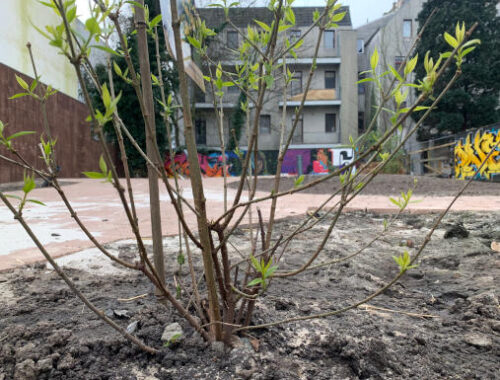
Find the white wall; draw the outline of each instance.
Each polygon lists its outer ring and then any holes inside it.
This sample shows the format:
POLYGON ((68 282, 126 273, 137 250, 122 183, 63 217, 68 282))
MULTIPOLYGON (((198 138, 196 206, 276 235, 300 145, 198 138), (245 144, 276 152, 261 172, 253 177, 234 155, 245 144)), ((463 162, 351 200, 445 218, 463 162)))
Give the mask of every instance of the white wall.
POLYGON ((38 72, 43 82, 72 97, 77 99, 78 91, 78 81, 73 68, 64 56, 58 54, 58 49, 49 45, 48 40, 33 27, 34 24, 40 29, 44 30, 45 25, 55 25, 59 22, 58 18, 51 9, 40 4, 35 0, 1 0, 2 8, 0 15, 0 63, 8 66, 29 76, 34 77, 26 42, 31 43, 38 72))

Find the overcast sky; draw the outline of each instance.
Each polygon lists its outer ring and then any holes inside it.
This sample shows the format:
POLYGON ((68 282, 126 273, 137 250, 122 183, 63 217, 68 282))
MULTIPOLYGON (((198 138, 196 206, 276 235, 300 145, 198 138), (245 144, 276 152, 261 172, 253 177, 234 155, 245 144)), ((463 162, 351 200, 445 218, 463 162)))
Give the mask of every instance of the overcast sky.
MULTIPOLYGON (((382 16, 384 12, 386 12, 391 9, 394 0, 341 0, 340 3, 349 6, 351 11, 351 16, 354 28, 358 27, 364 24, 368 21, 372 21, 382 16)), ((88 0, 77 0, 78 13, 85 20, 88 16, 88 0)), ((296 0, 294 4, 297 6, 321 6, 325 4, 325 0, 296 0)), ((212 2, 209 0, 197 0, 198 4, 208 3, 212 2)), ((258 1, 264 3, 264 1, 258 1)))

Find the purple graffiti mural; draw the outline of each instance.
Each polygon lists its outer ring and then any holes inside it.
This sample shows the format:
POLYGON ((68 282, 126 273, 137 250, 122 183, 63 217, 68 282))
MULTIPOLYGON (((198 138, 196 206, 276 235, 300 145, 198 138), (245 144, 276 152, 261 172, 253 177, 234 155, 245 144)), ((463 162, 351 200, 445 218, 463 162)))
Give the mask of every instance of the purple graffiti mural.
POLYGON ((352 148, 342 147, 337 148, 328 148, 306 149, 292 149, 287 151, 285 155, 281 172, 282 174, 297 175, 297 169, 298 157, 302 155, 302 173, 307 174, 325 174, 329 172, 329 168, 334 167, 342 167, 352 162, 354 155, 352 148))

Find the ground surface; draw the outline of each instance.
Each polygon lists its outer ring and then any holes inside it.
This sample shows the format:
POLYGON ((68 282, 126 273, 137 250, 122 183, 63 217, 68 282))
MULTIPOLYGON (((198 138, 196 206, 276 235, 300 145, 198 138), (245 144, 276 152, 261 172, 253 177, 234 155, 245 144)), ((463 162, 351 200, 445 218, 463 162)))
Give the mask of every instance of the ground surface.
MULTIPOLYGON (((82 179, 60 180, 67 185, 62 187, 77 214, 100 243, 108 243, 132 238, 133 234, 115 190, 112 186, 98 180, 82 179)), ((51 255, 57 257, 92 247, 92 243, 71 217, 56 191, 50 188, 37 188, 30 194, 30 198, 45 202, 46 207, 30 204, 23 210, 23 215, 51 255)), ((0 204, 0 270, 6 269, 42 260, 43 257, 23 229, 4 205, 0 204)), ((365 210, 382 213, 397 211, 397 207, 389 201, 389 196, 398 196, 401 191, 406 191, 413 186, 413 177, 402 175, 381 175, 345 208, 346 211, 365 210)), ((408 209, 412 212, 419 213, 445 209, 455 193, 465 182, 452 179, 442 179, 419 177, 415 199, 420 202, 410 204, 408 209)), ((282 218, 304 214, 311 208, 327 200, 335 187, 335 180, 319 185, 317 193, 298 193, 278 198, 276 218, 282 218)), ((474 183, 469 191, 454 204, 452 211, 500 211, 500 183, 474 183)), ((132 179, 138 217, 143 236, 150 236, 151 233, 147 179, 132 179)), ((205 193, 209 218, 216 218, 224 212, 223 178, 204 178, 205 193)), ((175 212, 162 183, 160 187, 162 229, 163 235, 173 235, 177 233, 177 223, 175 219, 175 212)), ((259 177, 259 189, 255 197, 268 196, 272 187, 270 178, 259 177)), ((193 203, 189 180, 180 180, 183 196, 189 202, 193 203)), ((228 197, 230 205, 236 193, 233 183, 239 179, 231 176, 228 197)), ((265 219, 269 216, 270 200, 259 204, 265 219)), ((282 181, 282 189, 293 189, 293 179, 284 177, 282 181)), ((188 211, 186 215, 188 225, 195 228, 196 222, 194 214, 188 211)), ((15 187, 10 186, 7 194, 22 195, 15 187)), ((340 199, 337 195, 329 204, 333 205, 340 199)), ((244 218, 243 223, 248 223, 248 219, 244 218)))
MULTIPOLYGON (((175 346, 163 349, 157 357, 146 355, 128 343, 100 321, 74 297, 54 272, 39 264, 0 273, 0 379, 246 379, 498 379, 498 365, 500 358, 500 309, 498 301, 500 278, 499 254, 490 248, 492 241, 500 241, 500 213, 483 213, 453 213, 435 234, 417 268, 413 269, 392 288, 370 302, 371 306, 433 316, 425 318, 375 309, 357 309, 338 316, 277 326, 252 332, 259 345, 256 353, 249 339, 243 338, 237 347, 226 352, 202 342, 177 315, 157 304, 146 281, 132 273, 118 271, 102 258, 85 263, 84 258, 93 257, 93 252, 59 259, 79 288, 102 309, 114 314, 115 320, 124 327, 138 321, 137 335, 150 345, 161 347, 161 336, 164 326, 176 320, 184 327, 183 339, 175 346), (468 237, 444 239, 445 231, 460 221, 468 232, 468 237), (119 300, 143 294, 147 296, 129 302, 119 300)), ((254 321, 260 323, 295 316, 304 316, 341 308, 372 293, 393 277, 399 270, 391 257, 407 249, 412 255, 422 242, 436 215, 404 215, 384 237, 353 260, 307 272, 295 278, 274 281, 269 292, 257 305, 254 321)), ((319 261, 348 256, 362 246, 381 230, 384 216, 357 212, 342 215, 319 261)), ((328 226, 321 222, 287 249, 280 269, 295 268, 304 263, 328 226)), ((109 245, 120 257, 129 258, 136 253, 130 241, 109 245)), ((176 238, 166 238, 168 268, 175 268, 176 238)), ((289 218, 278 223, 278 232, 287 233, 299 222, 299 218, 289 218)), ((241 250, 246 251, 245 229, 240 229, 233 242, 241 250)))
MULTIPOLYGON (((393 195, 405 191, 414 186, 414 177, 409 175, 397 175, 379 174, 366 188, 362 193, 364 195, 393 195)), ((414 194, 430 196, 453 196, 459 191, 465 182, 460 180, 427 176, 418 176, 414 194)), ((480 195, 485 196, 487 195, 500 196, 500 183, 496 182, 487 182, 475 181, 469 186, 464 195, 474 196, 480 195)), ((337 176, 305 191, 306 193, 317 194, 330 194, 340 188, 340 182, 337 176)), ((268 178, 263 178, 259 180, 258 189, 264 191, 268 191, 272 188, 274 179, 268 178)), ((291 177, 282 177, 280 188, 283 191, 293 187, 295 178, 291 177)), ((303 183, 307 183, 322 177, 316 176, 307 176, 303 183)))

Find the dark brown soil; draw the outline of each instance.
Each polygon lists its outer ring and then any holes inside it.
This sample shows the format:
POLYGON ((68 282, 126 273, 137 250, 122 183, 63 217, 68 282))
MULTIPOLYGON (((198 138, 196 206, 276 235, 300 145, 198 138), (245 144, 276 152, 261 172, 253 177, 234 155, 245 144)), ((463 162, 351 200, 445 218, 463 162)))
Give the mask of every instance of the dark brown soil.
MULTIPOLYGON (((0 379, 246 379, 498 379, 498 365, 500 358, 500 309, 498 298, 500 279, 500 259, 490 247, 492 240, 500 241, 500 214, 457 213, 449 216, 444 226, 435 234, 418 268, 412 270, 397 284, 369 304, 380 308, 436 316, 428 318, 381 310, 357 309, 334 317, 298 322, 255 331, 251 334, 259 341, 259 351, 255 351, 247 338, 242 338, 237 348, 225 350, 205 344, 177 314, 155 302, 150 285, 136 274, 97 276, 83 270, 67 269, 70 276, 91 301, 106 311, 127 310, 126 316, 113 316, 123 327, 138 321, 137 336, 156 348, 163 346, 160 338, 165 325, 178 321, 184 329, 182 341, 169 348, 163 348, 159 356, 148 355, 128 343, 81 304, 54 272, 40 265, 0 273, 0 379), (462 223, 468 237, 444 239, 445 231, 462 223), (144 293, 149 295, 131 302, 122 302, 117 299, 133 297, 144 293)), ((435 215, 404 215, 391 231, 362 254, 347 262, 307 272, 294 278, 273 281, 269 293, 256 305, 255 324, 295 316, 304 316, 341 308, 374 292, 399 271, 392 257, 407 249, 412 255, 422 242, 435 215)), ((369 241, 382 227, 383 216, 360 213, 343 214, 319 261, 347 256, 369 241)), ((302 236, 287 249, 280 269, 297 267, 306 260, 323 235, 328 224, 321 223, 302 236)), ((289 231, 300 221, 296 218, 279 222, 277 230, 289 231)), ((130 245, 119 245, 120 256, 130 255, 134 250, 130 245)), ((173 257, 168 262, 170 268, 175 267, 173 257)), ((243 239, 244 229, 234 239, 243 239)))
MULTIPOLYGON (((464 184, 464 181, 454 179, 423 176, 415 177, 408 175, 399 175, 379 174, 362 192, 362 194, 379 195, 397 195, 402 191, 406 191, 414 186, 414 177, 418 181, 415 189, 415 193, 431 196, 451 196, 456 194, 464 184)), ((474 181, 465 192, 464 195, 495 195, 500 196, 500 183, 496 182, 490 182, 474 181)), ((318 194, 330 194, 339 189, 340 183, 338 177, 336 177, 303 191, 307 193, 318 194)), ((263 177, 258 179, 258 190, 265 191, 269 191, 273 188, 274 178, 263 177)), ((296 178, 292 177, 282 177, 279 190, 284 191, 293 188, 296 178)), ((307 176, 303 183, 305 184, 322 177, 316 176, 307 176)), ((237 187, 237 183, 232 183, 229 186, 237 187)))

